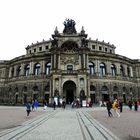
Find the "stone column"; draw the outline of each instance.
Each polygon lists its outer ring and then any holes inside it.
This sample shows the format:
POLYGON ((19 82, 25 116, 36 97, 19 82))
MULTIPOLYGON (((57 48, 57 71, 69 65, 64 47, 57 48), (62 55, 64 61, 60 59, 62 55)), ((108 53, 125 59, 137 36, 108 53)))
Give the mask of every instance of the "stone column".
POLYGON ((15 65, 14 68, 14 77, 16 77, 17 71, 17 67, 19 66, 15 65))
POLYGON ((33 75, 34 73, 34 62, 30 62, 29 66, 30 64, 30 75, 33 75))
POLYGON ((96 83, 96 102, 100 103, 98 102, 101 100, 100 97, 100 91, 99 87, 100 89, 99 83, 96 83))
POLYGON ((133 77, 133 71, 131 66, 130 69, 130 76, 133 77))
POLYGON ((80 61, 81 65, 81 69, 85 68, 84 67, 84 58, 83 54, 80 55, 81 59, 81 63, 80 61))
POLYGON ((82 68, 81 61, 81 55, 79 53, 79 68, 82 68))
POLYGON ((111 62, 107 61, 107 75, 111 75, 111 62))
POLYGON ((116 67, 117 75, 121 76, 120 75, 120 64, 116 63, 116 67))
POLYGON ((54 70, 56 67, 56 54, 54 54, 54 60, 53 65, 54 63, 54 70))
POLYGON ((90 82, 89 78, 85 78, 88 79, 86 81, 87 85, 86 86, 87 88, 86 93, 87 91, 87 96, 90 97, 90 82))
POLYGON ((88 68, 89 59, 88 54, 86 54, 86 66, 87 70, 88 68))
POLYGON ((96 75, 99 76, 100 72, 100 61, 98 60, 96 60, 96 75))
POLYGON ((11 73, 12 67, 10 67, 9 70, 9 78, 11 78, 11 73))
POLYGON ((60 69, 60 53, 58 56, 58 69, 60 69))
POLYGON ((21 71, 20 76, 24 76, 24 63, 22 63, 21 66, 21 71))
POLYGON ((83 68, 85 68, 85 64, 86 60, 85 61, 86 57, 84 53, 83 55, 83 68))
POLYGON ((42 60, 42 72, 44 75, 45 71, 45 66, 46 64, 44 60, 42 60))
POLYGON ((127 76, 128 76, 127 70, 127 66, 126 65, 122 66, 124 67, 124 75, 127 76))
POLYGON ((54 69, 54 57, 52 53, 51 58, 52 69, 54 69))
POLYGON ((45 73, 44 70, 45 72, 44 67, 44 61, 43 59, 40 63, 40 73, 41 75, 45 73))
POLYGON ((85 66, 86 70, 88 67, 87 56, 89 55, 85 54, 85 66))

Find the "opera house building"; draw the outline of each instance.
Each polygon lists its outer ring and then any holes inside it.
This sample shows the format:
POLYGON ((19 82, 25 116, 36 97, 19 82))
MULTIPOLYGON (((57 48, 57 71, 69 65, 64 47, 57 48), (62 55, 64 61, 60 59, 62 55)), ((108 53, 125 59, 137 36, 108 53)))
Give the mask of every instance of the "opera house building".
POLYGON ((129 100, 136 100, 140 99, 140 59, 131 59, 121 55, 115 53, 116 47, 112 44, 97 40, 91 40, 91 38, 88 39, 83 27, 82 26, 81 31, 77 32, 75 26, 76 24, 74 20, 70 19, 66 19, 64 22, 64 28, 62 32, 58 31, 57 26, 54 32, 51 39, 26 46, 26 55, 18 56, 11 60, 0 60, 0 104, 25 104, 29 100, 33 100, 37 99, 41 105, 45 100, 51 103, 53 98, 57 98, 59 102, 59 99, 65 98, 67 104, 72 103, 75 99, 91 101, 93 103, 98 103, 101 101, 113 100, 116 98, 121 99, 125 103, 129 100))

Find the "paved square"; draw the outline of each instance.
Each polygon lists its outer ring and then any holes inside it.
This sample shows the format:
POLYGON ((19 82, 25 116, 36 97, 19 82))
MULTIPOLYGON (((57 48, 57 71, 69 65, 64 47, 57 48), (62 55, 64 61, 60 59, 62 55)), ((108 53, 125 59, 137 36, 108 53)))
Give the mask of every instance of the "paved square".
POLYGON ((1 111, 0 120, 0 140, 11 139, 29 139, 27 140, 37 139, 42 140, 40 139, 51 140, 49 139, 56 140, 54 139, 61 140, 91 140, 93 139, 98 140, 102 140, 106 139, 111 140, 140 140, 140 127, 139 123, 140 119, 140 112, 130 111, 128 107, 125 107, 119 119, 112 109, 113 117, 108 117, 107 111, 105 107, 101 107, 83 108, 73 109, 67 106, 65 110, 61 108, 57 108, 54 111, 53 108, 48 108, 44 111, 43 107, 39 107, 37 111, 31 113, 29 117, 26 116, 26 112, 25 107, 8 107, 0 106, 0 113, 1 111))

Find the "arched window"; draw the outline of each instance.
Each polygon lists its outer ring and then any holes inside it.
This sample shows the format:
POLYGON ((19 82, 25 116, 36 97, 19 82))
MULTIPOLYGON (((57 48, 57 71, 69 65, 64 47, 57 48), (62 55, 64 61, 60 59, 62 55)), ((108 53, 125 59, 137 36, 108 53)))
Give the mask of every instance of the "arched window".
POLYGON ((106 67, 104 63, 101 63, 100 66, 100 76, 102 76, 106 75, 106 67))
POLYGON ((103 86, 101 89, 102 97, 102 101, 108 101, 110 97, 109 98, 108 87, 107 86, 103 86))
POLYGON ((25 67, 25 76, 28 76, 30 71, 30 67, 28 63, 25 67))
POLYGON ((47 63, 45 67, 45 73, 46 75, 50 75, 51 63, 47 63))
POLYGON ((102 86, 101 91, 107 92, 108 90, 107 86, 102 86))
POLYGON ((121 64, 120 67, 120 76, 124 76, 124 68, 121 64))
POLYGON ((114 64, 112 64, 111 67, 111 74, 112 76, 116 76, 116 68, 114 64))
POLYGON ((128 77, 131 77, 130 69, 131 68, 127 67, 127 71, 128 77))
POLYGON ((80 86, 83 87, 84 87, 84 78, 80 78, 80 86))
POLYGON ((33 91, 39 91, 38 86, 34 86, 33 89, 33 91))
POLYGON ((21 72, 21 66, 18 66, 16 76, 19 77, 21 72))
POLYGON ((38 62, 36 65, 35 63, 34 70, 34 75, 39 75, 40 73, 40 64, 38 62))
POLYGON ((12 68, 11 73, 11 77, 14 77, 14 68, 12 68))
POLYGON ((113 93, 114 99, 117 99, 118 95, 118 88, 119 87, 115 86, 113 88, 113 93))
POLYGON ((95 67, 94 63, 90 63, 88 64, 89 68, 89 73, 92 75, 96 74, 95 73, 95 67))

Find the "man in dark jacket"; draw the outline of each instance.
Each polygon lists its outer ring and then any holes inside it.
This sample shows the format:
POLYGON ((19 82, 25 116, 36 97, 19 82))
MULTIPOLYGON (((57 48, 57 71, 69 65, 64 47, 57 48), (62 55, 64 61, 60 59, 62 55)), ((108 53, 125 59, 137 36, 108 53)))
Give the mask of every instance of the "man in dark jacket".
POLYGON ((108 113, 109 118, 110 117, 113 116, 111 112, 112 104, 109 100, 108 102, 107 100, 106 105, 108 113))

